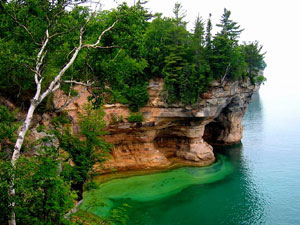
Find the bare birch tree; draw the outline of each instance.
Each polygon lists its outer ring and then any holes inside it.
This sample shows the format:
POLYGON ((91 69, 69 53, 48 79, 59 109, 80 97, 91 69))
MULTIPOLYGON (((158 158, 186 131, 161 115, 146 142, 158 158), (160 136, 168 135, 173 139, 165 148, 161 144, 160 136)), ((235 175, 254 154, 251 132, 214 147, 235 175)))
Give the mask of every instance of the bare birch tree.
MULTIPOLYGON (((115 46, 102 46, 101 41, 105 33, 113 29, 118 20, 114 22, 100 33, 94 43, 84 43, 85 28, 90 18, 88 18, 85 24, 80 27, 77 46, 68 54, 69 58, 64 65, 51 81, 46 88, 44 83, 45 78, 43 74, 43 69, 46 65, 47 49, 53 38, 63 34, 65 32, 57 33, 50 33, 54 30, 51 23, 46 14, 46 16, 49 21, 48 25, 44 32, 42 43, 38 42, 28 27, 19 20, 14 13, 9 14, 17 26, 21 27, 30 37, 35 44, 40 47, 35 59, 35 67, 33 70, 33 77, 36 86, 36 90, 26 114, 26 117, 19 130, 17 139, 15 143, 11 160, 12 165, 14 168, 19 158, 24 139, 32 121, 34 113, 37 108, 45 98, 61 87, 62 82, 78 84, 83 85, 87 87, 93 84, 89 82, 85 83, 78 81, 70 80, 72 81, 64 81, 63 78, 67 70, 73 65, 81 50, 88 48, 111 48, 115 46)), ((16 225, 16 216, 14 211, 15 203, 14 200, 11 205, 12 213, 9 223, 11 225, 16 225)), ((66 0, 61 5, 61 10, 57 12, 57 17, 64 11, 66 7, 72 7, 72 1, 66 0)), ((15 195, 15 189, 14 187, 15 179, 12 174, 12 185, 10 190, 10 194, 13 198, 15 195)), ((90 14, 90 17, 95 16, 98 4, 100 3, 97 3, 94 8, 94 12, 90 14)), ((63 108, 74 101, 70 100, 65 103, 63 108)), ((78 4, 83 1, 77 1, 78 4)))

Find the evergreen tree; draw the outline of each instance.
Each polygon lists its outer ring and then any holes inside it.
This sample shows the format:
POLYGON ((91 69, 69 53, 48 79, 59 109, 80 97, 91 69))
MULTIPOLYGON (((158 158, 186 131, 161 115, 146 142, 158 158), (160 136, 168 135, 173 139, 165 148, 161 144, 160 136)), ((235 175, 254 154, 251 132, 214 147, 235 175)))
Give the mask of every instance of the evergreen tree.
POLYGON ((240 34, 243 30, 244 29, 240 29, 240 25, 237 24, 237 22, 235 22, 230 19, 231 13, 231 11, 230 11, 225 8, 224 7, 224 12, 221 18, 220 22, 221 23, 216 25, 221 28, 221 31, 216 35, 218 36, 222 36, 235 42, 232 43, 236 43, 237 39, 238 39, 240 34))
MULTIPOLYGON (((261 71, 265 69, 266 65, 264 58, 265 53, 262 53, 262 47, 256 40, 255 42, 245 43, 241 46, 243 56, 247 65, 247 73, 248 75, 251 79, 254 82, 256 78, 259 74, 259 71, 261 71)), ((257 78, 261 80, 259 81, 262 82, 265 80, 262 78, 257 78)))
POLYGON ((166 93, 166 98, 169 104, 170 103, 175 103, 180 101, 180 86, 182 81, 183 80, 179 78, 184 74, 184 70, 188 64, 186 60, 185 59, 185 49, 183 46, 171 45, 169 48, 170 53, 165 59, 165 66, 163 70, 164 78, 166 93))
POLYGON ((174 18, 175 25, 178 27, 181 26, 186 26, 186 21, 185 23, 183 19, 186 17, 186 10, 184 10, 182 5, 181 4, 177 2, 177 4, 176 2, 173 10, 174 18))
POLYGON ((216 34, 213 41, 213 47, 211 64, 213 72, 215 78, 222 82, 227 78, 235 80, 239 79, 244 76, 245 76, 246 66, 239 47, 238 44, 238 38, 240 34, 243 30, 241 30, 239 25, 235 22, 230 19, 231 12, 224 8, 224 12, 221 18, 220 23, 216 25, 221 28, 221 31, 216 34))
POLYGON ((209 16, 206 27, 206 35, 205 39, 206 43, 206 47, 209 51, 212 47, 212 33, 211 35, 212 27, 211 18, 211 14, 209 14, 209 16))
POLYGON ((170 44, 166 46, 170 54, 166 56, 164 60, 165 66, 163 69, 163 73, 165 80, 165 84, 167 95, 167 99, 169 103, 174 103, 180 101, 180 82, 183 82, 180 78, 184 72, 183 72, 188 64, 187 58, 189 54, 188 53, 188 41, 190 36, 185 27, 187 23, 183 20, 185 17, 185 11, 179 3, 176 3, 173 10, 174 15, 174 19, 172 21, 174 25, 169 29, 170 33, 168 35, 170 40, 170 44))
MULTIPOLYGON (((73 95, 72 86, 67 82, 76 80, 85 85, 84 81, 93 80, 93 91, 91 99, 95 108, 105 102, 120 102, 129 106, 132 112, 147 104, 148 98, 147 85, 150 79, 158 77, 164 78, 164 91, 167 103, 180 103, 191 105, 197 102, 201 93, 208 87, 213 78, 222 82, 226 80, 240 80, 249 77, 253 83, 266 80, 259 72, 265 68, 264 55, 258 42, 239 44, 238 39, 242 31, 239 25, 230 18, 231 12, 225 8, 219 24, 220 31, 212 38, 212 30, 211 13, 205 26, 202 18, 198 16, 195 22, 194 32, 187 31, 185 18, 186 12, 180 3, 175 4, 173 18, 164 17, 160 14, 156 14, 151 22, 152 15, 144 8, 146 1, 139 1, 132 8, 123 3, 114 10, 91 14, 87 8, 77 6, 66 9, 67 5, 73 2, 68 0, 56 1, 46 1, 42 5, 40 0, 0 1, 0 94, 15 101, 17 105, 27 109, 30 104, 33 108, 28 113, 21 135, 16 135, 18 126, 14 113, 0 105, 0 224, 6 224, 15 211, 17 222, 21 224, 61 224, 65 222, 64 215, 73 205, 73 201, 76 197, 73 190, 77 191, 77 197, 81 197, 85 182, 89 180, 93 165, 102 161, 109 146, 98 137, 104 134, 103 112, 90 108, 80 118, 80 131, 75 136, 66 123, 55 121, 60 125, 55 132, 59 141, 60 150, 64 150, 75 165, 71 166, 58 156, 58 149, 53 145, 49 146, 49 140, 33 144, 38 156, 27 157, 22 154, 29 147, 23 141, 36 108, 48 96, 59 87, 71 96, 73 95), (7 160, 12 154, 17 136, 22 140, 17 146, 13 166, 7 160), (36 97, 32 98, 37 88, 36 97), (64 76, 57 77, 58 72, 64 76), (48 86, 53 81, 55 85, 48 86), (15 194, 11 196, 12 188, 15 194), (74 61, 67 61, 74 57, 74 61), (94 45, 86 43, 99 43, 94 45)), ((50 109, 44 106, 40 113, 50 109)), ((76 0, 77 4, 84 2, 76 0)))
POLYGON ((171 45, 173 41, 171 34, 174 28, 174 24, 171 18, 162 18, 162 14, 156 14, 154 20, 149 24, 144 37, 146 50, 146 58, 148 62, 149 67, 145 69, 149 77, 163 77, 162 71, 165 65, 165 57, 169 55, 169 49, 165 46, 171 45))
POLYGON ((202 17, 199 16, 199 14, 195 22, 194 28, 193 39, 194 39, 196 43, 197 41, 197 46, 195 47, 202 48, 205 46, 205 39, 204 35, 205 35, 204 27, 204 23, 202 17))

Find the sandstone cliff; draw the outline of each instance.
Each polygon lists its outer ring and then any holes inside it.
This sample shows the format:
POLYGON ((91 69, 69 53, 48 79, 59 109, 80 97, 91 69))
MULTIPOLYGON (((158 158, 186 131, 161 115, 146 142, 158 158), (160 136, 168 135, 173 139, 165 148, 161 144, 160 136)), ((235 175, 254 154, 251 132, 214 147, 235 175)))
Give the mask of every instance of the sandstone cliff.
MULTIPOLYGON (((201 166, 209 165, 215 161, 213 150, 213 145, 229 145, 237 143, 242 139, 242 119, 253 94, 259 87, 251 84, 250 81, 244 82, 238 81, 221 84, 217 82, 213 82, 208 90, 202 94, 200 102, 192 106, 176 105, 167 105, 160 96, 163 88, 163 80, 151 80, 148 88, 150 99, 147 106, 140 109, 145 119, 144 123, 128 123, 126 120, 130 113, 128 107, 120 104, 107 105, 103 106, 106 113, 105 119, 108 125, 107 130, 111 133, 104 138, 114 145, 111 156, 104 164, 95 166, 99 172, 119 170, 142 169, 168 166, 175 160, 189 161, 201 166), (124 118, 124 122, 110 124, 113 118, 120 118, 124 118)), ((77 89, 83 93, 74 103, 68 106, 67 110, 70 116, 74 118, 76 129, 76 123, 77 113, 81 110, 81 106, 85 103, 89 92, 77 87, 77 89)), ((57 92, 55 106, 63 105, 64 97, 61 92, 57 92)))

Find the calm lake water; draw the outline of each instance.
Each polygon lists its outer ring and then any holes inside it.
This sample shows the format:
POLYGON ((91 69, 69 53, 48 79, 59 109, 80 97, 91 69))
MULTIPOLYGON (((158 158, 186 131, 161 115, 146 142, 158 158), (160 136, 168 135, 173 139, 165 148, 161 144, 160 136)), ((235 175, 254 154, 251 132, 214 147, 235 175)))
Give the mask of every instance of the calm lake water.
POLYGON ((261 96, 256 95, 250 105, 243 121, 244 133, 241 145, 218 150, 218 162, 212 166, 204 168, 181 168, 162 173, 113 180, 102 185, 100 189, 86 194, 86 200, 85 205, 94 202, 95 206, 91 208, 91 212, 100 215, 107 215, 111 209, 127 204, 128 225, 187 225, 210 224, 214 225, 223 224, 266 224, 291 225, 300 224, 300 108, 298 96, 286 98, 282 96, 276 99, 276 95, 261 96))

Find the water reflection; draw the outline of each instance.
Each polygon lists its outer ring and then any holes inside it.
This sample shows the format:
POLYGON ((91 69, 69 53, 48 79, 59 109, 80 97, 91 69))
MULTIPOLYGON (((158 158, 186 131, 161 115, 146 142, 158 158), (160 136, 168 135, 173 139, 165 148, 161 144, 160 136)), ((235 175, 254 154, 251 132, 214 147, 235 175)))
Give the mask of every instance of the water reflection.
POLYGON ((247 139, 251 138, 255 138, 259 139, 264 132, 264 111, 262 101, 260 96, 258 93, 254 94, 253 95, 252 100, 248 107, 247 112, 244 117, 243 120, 243 124, 244 130, 243 135, 245 140, 245 136, 247 139))
POLYGON ((233 175, 228 179, 228 183, 224 184, 221 188, 224 188, 224 195, 231 195, 231 200, 226 202, 229 207, 224 209, 226 215, 222 219, 219 224, 265 224, 265 213, 266 203, 265 198, 261 189, 256 183, 254 177, 252 167, 248 160, 244 155, 244 148, 242 144, 235 146, 231 147, 220 150, 221 154, 225 154, 228 158, 235 169, 233 175))

